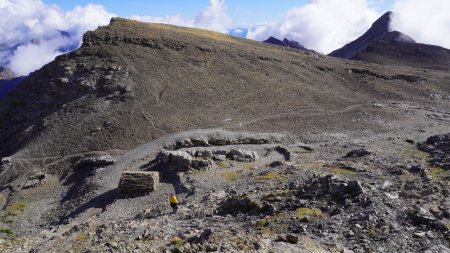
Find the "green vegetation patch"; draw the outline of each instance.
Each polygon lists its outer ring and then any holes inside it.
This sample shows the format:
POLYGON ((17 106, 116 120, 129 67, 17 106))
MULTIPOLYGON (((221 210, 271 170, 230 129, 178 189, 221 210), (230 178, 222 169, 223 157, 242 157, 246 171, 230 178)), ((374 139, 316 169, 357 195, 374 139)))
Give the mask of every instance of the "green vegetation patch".
POLYGON ((259 179, 266 180, 271 180, 276 179, 281 177, 278 172, 271 172, 264 174, 256 177, 259 179))
POLYGON ((185 244, 186 241, 181 238, 178 236, 173 236, 170 241, 170 245, 181 246, 181 245, 185 244))
POLYGON ((5 212, 1 217, 1 221, 5 223, 13 223, 16 217, 21 215, 25 210, 27 206, 28 205, 24 202, 18 202, 11 205, 7 208, 5 212))
POLYGON ((0 233, 4 233, 8 235, 11 235, 12 234, 12 230, 8 228, 2 228, 1 230, 0 228, 0 233))
POLYGON ((253 162, 240 162, 239 165, 240 168, 246 170, 250 170, 254 168, 255 167, 255 163, 253 162))
POLYGON ((334 167, 330 169, 330 171, 336 174, 355 174, 357 173, 353 170, 346 168, 336 167, 334 167))
POLYGON ((297 154, 312 153, 313 150, 309 148, 300 146, 298 147, 291 148, 292 152, 297 154))
POLYGON ((72 252, 76 253, 83 252, 84 252, 83 250, 87 244, 88 236, 82 232, 80 232, 74 237, 74 241, 72 247, 72 252))
POLYGON ((429 172, 431 177, 435 180, 443 180, 447 178, 450 178, 450 171, 448 171, 441 167, 432 167, 428 169, 429 172))
POLYGON ((277 190, 268 194, 266 194, 263 198, 263 200, 270 201, 275 201, 278 199, 276 198, 283 197, 289 195, 290 191, 288 189, 285 189, 281 190, 277 190))
POLYGON ((225 161, 220 161, 215 164, 221 169, 225 169, 229 167, 225 161))
POLYGON ((319 209, 315 208, 299 208, 297 209, 296 210, 296 217, 302 221, 308 222, 309 221, 316 219, 323 219, 327 216, 319 209))
POLYGON ((269 215, 259 220, 255 223, 255 229, 257 233, 262 234, 272 234, 285 233, 289 232, 289 222, 285 213, 281 212, 277 214, 272 216, 269 215))
POLYGON ((7 214, 13 216, 18 216, 23 213, 27 206, 27 204, 23 202, 19 202, 12 204, 7 210, 7 214))
POLYGON ((399 152, 401 155, 411 157, 417 157, 423 160, 428 160, 430 158, 430 154, 423 151, 417 150, 403 150, 399 152))

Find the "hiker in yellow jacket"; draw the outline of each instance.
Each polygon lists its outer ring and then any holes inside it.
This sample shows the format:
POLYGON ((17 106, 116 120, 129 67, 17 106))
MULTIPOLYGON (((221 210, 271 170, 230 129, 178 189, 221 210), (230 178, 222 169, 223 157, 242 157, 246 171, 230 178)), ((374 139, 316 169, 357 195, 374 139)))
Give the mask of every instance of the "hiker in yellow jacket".
POLYGON ((173 211, 173 213, 177 213, 178 207, 178 201, 176 197, 175 192, 171 193, 171 194, 169 198, 170 206, 172 207, 173 211))

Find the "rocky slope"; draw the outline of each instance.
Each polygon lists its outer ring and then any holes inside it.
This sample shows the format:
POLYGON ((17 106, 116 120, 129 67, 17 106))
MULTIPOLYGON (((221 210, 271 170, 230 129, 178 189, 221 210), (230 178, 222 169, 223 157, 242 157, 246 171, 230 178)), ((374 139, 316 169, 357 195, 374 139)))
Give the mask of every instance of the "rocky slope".
POLYGON ((450 50, 437 46, 415 43, 392 43, 385 41, 375 41, 370 43, 367 49, 356 56, 355 59, 374 63, 389 65, 401 65, 414 67, 416 68, 431 69, 450 70, 450 50))
POLYGON ((144 23, 114 18, 110 25, 86 34, 82 48, 58 58, 25 80, 0 103, 0 227, 0 251, 5 252, 312 252, 449 252, 449 186, 448 155, 450 120, 450 73, 441 69, 424 69, 417 66, 390 65, 344 60, 195 29, 144 23), (179 195, 180 209, 177 214, 170 214, 167 195, 174 191, 179 195))
POLYGON ((414 101, 430 101, 430 94, 445 94, 449 91, 446 83, 447 73, 398 68, 385 69, 380 66, 343 61, 322 56, 315 53, 289 50, 252 41, 199 30, 160 25, 145 24, 121 19, 114 19, 111 25, 86 34, 83 46, 77 51, 61 56, 38 71, 0 102, 1 135, 5 137, 0 140, 0 154, 7 156, 19 152, 22 157, 38 156, 49 157, 95 151, 120 149, 127 150, 166 134, 187 129, 219 127, 231 129, 259 131, 280 131, 273 121, 283 126, 283 132, 302 133, 311 128, 372 129, 372 123, 349 123, 364 107, 371 108, 370 101, 388 99, 406 99, 414 101), (323 112, 318 123, 313 115, 323 112), (348 120, 337 120, 343 117, 348 120))

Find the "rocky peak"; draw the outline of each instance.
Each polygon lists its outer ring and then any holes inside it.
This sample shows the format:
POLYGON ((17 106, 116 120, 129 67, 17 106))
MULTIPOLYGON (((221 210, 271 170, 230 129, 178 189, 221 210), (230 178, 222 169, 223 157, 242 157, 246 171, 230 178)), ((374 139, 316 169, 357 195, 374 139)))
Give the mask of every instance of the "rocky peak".
POLYGON ((400 42, 407 43, 416 43, 413 39, 407 35, 397 31, 390 31, 390 24, 392 20, 393 12, 387 12, 374 22, 369 30, 357 39, 349 43, 343 47, 332 52, 328 55, 335 57, 349 59, 353 59, 360 53, 366 50, 371 42, 376 41, 400 42))
POLYGON ((263 41, 263 42, 280 46, 294 48, 300 50, 309 50, 306 48, 298 42, 294 40, 290 40, 286 38, 285 38, 282 40, 280 40, 272 36, 267 39, 268 40, 263 41))
POLYGON ((393 12, 389 11, 384 14, 374 22, 368 32, 372 33, 373 34, 381 34, 385 33, 390 32, 390 24, 392 20, 392 18, 393 12))

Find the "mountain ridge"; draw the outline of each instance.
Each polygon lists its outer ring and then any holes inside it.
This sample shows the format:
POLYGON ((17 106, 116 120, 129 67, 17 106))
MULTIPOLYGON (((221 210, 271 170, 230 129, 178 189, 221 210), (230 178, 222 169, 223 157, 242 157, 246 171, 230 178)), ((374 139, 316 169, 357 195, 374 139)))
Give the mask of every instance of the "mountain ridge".
MULTIPOLYGON (((11 154, 11 150, 20 150, 31 139, 36 153, 53 154, 105 149, 130 148, 168 132, 175 132, 185 128, 212 127, 230 127, 224 120, 231 117, 238 125, 239 121, 246 121, 277 113, 285 113, 295 108, 314 106, 318 108, 334 108, 368 96, 401 98, 406 94, 391 91, 391 84, 383 82, 375 83, 380 91, 368 93, 356 82, 351 85, 362 91, 358 94, 350 90, 349 84, 336 76, 346 75, 348 67, 343 62, 305 51, 295 51, 272 47, 263 43, 234 37, 224 34, 189 28, 183 28, 167 25, 146 24, 124 19, 114 18, 110 25, 85 34, 83 46, 74 52, 60 56, 53 62, 45 66, 22 83, 4 99, 0 101, 0 119, 5 123, 1 131, 2 136, 8 136, 1 141, 2 155, 11 154), (240 104, 241 93, 253 99, 254 106, 240 104), (287 101, 276 107, 266 104, 268 98, 287 101), (331 87, 326 90, 314 88, 319 84, 323 84, 330 79, 331 87), (49 137, 55 127, 63 136, 52 141, 53 137, 49 137), (293 94, 315 99, 307 99, 303 102, 294 100, 293 94), (70 139, 70 129, 79 135, 77 142, 70 139), (227 112, 227 101, 239 102, 227 112), (234 61, 236 65, 223 65, 223 59, 234 61), (288 76, 304 74, 297 82, 288 76), (57 120, 58 114, 74 115, 64 117, 64 121, 57 120), (130 128, 125 122, 136 122, 136 128, 130 128), (179 73, 171 76, 160 76, 163 69, 165 73, 179 73), (73 128, 82 122, 87 125, 82 128, 73 128), (210 108, 211 115, 204 113, 204 108, 210 108), (189 97, 202 98, 193 100, 186 99, 186 91, 189 97), (142 131, 150 126, 154 129, 150 132, 142 131), (11 116, 11 107, 15 107, 15 115, 11 116), (334 88, 342 92, 337 97, 334 88), (283 90, 278 90, 279 83, 283 84, 283 90), (124 136, 117 136, 117 132, 124 132, 124 136), (82 138, 94 134, 94 138, 82 138), (85 112, 90 106, 92 113, 85 112), (135 113, 126 108, 135 108, 135 113), (116 119, 116 125, 109 119, 116 119), (228 88, 224 83, 231 83, 228 88)), ((258 128, 263 131, 271 130, 262 119, 258 128)), ((297 127, 287 123, 295 133, 297 127)), ((360 63, 354 62, 354 69, 360 63)))

